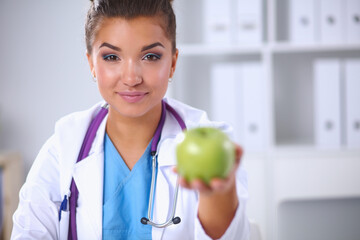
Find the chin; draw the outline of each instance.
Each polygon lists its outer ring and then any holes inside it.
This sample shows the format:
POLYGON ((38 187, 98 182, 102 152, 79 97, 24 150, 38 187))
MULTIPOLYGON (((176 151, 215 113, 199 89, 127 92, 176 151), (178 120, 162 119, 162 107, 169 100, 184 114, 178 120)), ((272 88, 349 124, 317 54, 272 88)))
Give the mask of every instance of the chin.
POLYGON ((115 105, 112 105, 117 114, 119 114, 123 117, 130 118, 139 118, 147 115, 148 114, 152 113, 155 108, 157 104, 150 104, 145 102, 143 103, 130 104, 126 103, 119 103, 115 105))

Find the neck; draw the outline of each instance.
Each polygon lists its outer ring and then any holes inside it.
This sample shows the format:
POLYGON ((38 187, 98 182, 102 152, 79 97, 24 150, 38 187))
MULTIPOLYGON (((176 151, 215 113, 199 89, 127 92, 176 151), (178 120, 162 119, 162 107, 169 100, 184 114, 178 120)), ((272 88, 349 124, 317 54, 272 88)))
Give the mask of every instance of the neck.
POLYGON ((113 142, 120 153, 121 153, 123 149, 135 149, 144 150, 154 135, 157 127, 160 120, 162 108, 162 104, 160 103, 144 115, 139 117, 127 117, 123 116, 110 106, 109 109, 109 114, 106 127, 106 131, 110 138, 113 142))

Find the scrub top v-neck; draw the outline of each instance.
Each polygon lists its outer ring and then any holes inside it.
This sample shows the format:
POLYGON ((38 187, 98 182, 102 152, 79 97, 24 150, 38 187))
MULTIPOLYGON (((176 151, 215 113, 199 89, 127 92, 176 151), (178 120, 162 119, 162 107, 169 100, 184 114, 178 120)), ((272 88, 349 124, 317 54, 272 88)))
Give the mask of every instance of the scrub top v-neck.
POLYGON ((152 239, 152 229, 150 225, 143 225, 140 221, 142 217, 147 217, 148 204, 150 192, 151 177, 152 169, 150 150, 151 142, 150 143, 141 157, 131 171, 125 163, 107 134, 105 134, 104 145, 104 163, 103 208, 103 239, 135 239, 148 240, 152 239))

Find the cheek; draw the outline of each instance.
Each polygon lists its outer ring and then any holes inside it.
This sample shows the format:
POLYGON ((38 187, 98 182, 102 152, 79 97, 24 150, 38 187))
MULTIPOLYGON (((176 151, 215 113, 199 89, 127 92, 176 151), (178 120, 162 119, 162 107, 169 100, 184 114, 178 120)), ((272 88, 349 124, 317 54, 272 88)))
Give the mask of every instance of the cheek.
POLYGON ((160 85, 164 85, 164 83, 167 83, 169 79, 170 68, 170 64, 159 64, 159 66, 155 69, 151 69, 153 70, 149 73, 152 77, 153 81, 158 83, 160 85))
POLYGON ((101 62, 97 62, 96 66, 95 64, 96 75, 97 73, 97 78, 99 85, 104 86, 109 86, 115 83, 117 78, 118 78, 118 74, 116 70, 117 69, 114 69, 105 65, 105 64, 101 62))

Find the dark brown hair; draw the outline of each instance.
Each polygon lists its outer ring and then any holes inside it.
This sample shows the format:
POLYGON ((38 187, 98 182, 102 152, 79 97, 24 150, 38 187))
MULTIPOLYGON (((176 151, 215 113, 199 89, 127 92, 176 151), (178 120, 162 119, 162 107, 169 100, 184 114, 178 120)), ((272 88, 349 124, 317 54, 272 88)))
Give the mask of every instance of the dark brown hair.
POLYGON ((85 36, 87 52, 91 55, 93 42, 104 18, 112 18, 119 17, 127 19, 133 19, 140 16, 151 17, 159 17, 162 19, 164 32, 168 38, 172 43, 173 52, 175 53, 176 47, 176 21, 174 12, 172 6, 172 0, 91 0, 91 6, 88 12, 85 27, 85 36))

